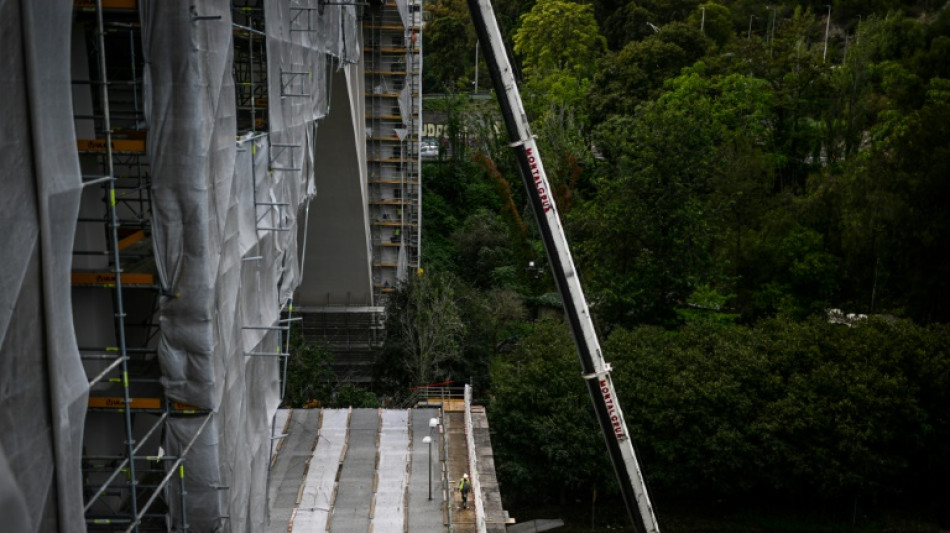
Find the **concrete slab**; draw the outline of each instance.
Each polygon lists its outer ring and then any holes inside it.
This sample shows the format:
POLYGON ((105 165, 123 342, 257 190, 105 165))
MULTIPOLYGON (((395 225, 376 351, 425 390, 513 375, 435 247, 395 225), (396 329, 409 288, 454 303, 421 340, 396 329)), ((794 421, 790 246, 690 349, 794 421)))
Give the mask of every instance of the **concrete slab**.
POLYGON ((295 410, 288 415, 287 434, 274 461, 270 472, 268 502, 270 511, 269 516, 268 533, 286 533, 296 503, 298 491, 303 479, 305 466, 311 455, 317 436, 320 414, 318 410, 295 410))
POLYGON ((372 529, 374 533, 401 533, 405 532, 406 510, 405 506, 409 457, 409 441, 408 412, 404 410, 381 410, 382 423, 379 441, 379 463, 377 471, 377 482, 375 504, 373 510, 372 529))
POLYGON ((330 519, 329 533, 366 533, 369 529, 377 460, 377 436, 379 429, 379 414, 377 409, 354 409, 351 414, 347 446, 330 519))

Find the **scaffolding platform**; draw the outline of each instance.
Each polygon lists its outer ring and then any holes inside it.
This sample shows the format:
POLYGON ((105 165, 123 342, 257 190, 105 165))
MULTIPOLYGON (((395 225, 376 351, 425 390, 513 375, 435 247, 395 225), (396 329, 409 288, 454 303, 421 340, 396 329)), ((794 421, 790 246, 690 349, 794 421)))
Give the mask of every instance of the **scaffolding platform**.
MULTIPOLYGON (((198 407, 175 401, 167 401, 163 398, 155 397, 134 397, 129 399, 130 410, 144 412, 164 412, 167 404, 167 410, 176 412, 180 414, 194 414, 207 412, 198 407)), ((88 408, 98 410, 108 410, 119 412, 126 410, 126 402, 123 397, 109 396, 90 396, 88 400, 88 408)))
MULTIPOLYGON (((138 5, 137 0, 101 0, 102 8, 105 10, 138 10, 138 5)), ((73 0, 73 5, 75 9, 86 11, 95 11, 97 8, 97 0, 73 0)))
MULTIPOLYGON (((145 154, 146 150, 146 141, 143 139, 111 139, 112 154, 119 154, 126 153, 133 154, 145 154)), ((105 153, 108 145, 106 139, 77 139, 77 148, 80 154, 87 153, 105 153)))
MULTIPOLYGON (((71 282, 73 286, 99 287, 106 288, 115 288, 117 281, 116 273, 107 271, 93 272, 75 271, 71 273, 71 282)), ((155 282, 155 275, 146 273, 123 272, 121 275, 122 286, 126 288, 158 289, 159 287, 155 282)))

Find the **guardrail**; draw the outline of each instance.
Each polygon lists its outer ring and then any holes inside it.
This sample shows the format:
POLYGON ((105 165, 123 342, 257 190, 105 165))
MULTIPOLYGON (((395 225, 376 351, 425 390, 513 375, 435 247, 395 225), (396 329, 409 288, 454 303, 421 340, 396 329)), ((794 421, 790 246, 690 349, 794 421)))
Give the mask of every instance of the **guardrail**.
POLYGON ((466 384, 464 387, 464 395, 465 409, 464 413, 465 425, 465 430, 468 452, 469 468, 476 519, 476 529, 477 533, 487 533, 487 526, 484 507, 481 494, 481 488, 478 473, 478 465, 474 439, 471 409, 472 390, 470 385, 466 384))
POLYGON ((442 383, 422 386, 411 389, 411 393, 402 403, 403 407, 407 408, 416 406, 421 402, 431 403, 437 401, 442 404, 451 399, 462 400, 465 396, 465 387, 469 385, 461 386, 451 386, 451 381, 442 383))

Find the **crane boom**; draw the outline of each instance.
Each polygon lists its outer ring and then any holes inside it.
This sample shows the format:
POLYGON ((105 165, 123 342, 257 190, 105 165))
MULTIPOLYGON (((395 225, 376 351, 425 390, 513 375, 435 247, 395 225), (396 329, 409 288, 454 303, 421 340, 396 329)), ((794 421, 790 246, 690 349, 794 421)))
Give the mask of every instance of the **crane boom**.
POLYGON ((466 0, 490 71, 491 77, 526 189, 528 193, 573 336, 583 371, 583 375, 599 421, 630 518, 639 533, 660 533, 644 481, 610 375, 610 365, 604 360, 580 283, 534 137, 531 132, 503 41, 489 0, 466 0))

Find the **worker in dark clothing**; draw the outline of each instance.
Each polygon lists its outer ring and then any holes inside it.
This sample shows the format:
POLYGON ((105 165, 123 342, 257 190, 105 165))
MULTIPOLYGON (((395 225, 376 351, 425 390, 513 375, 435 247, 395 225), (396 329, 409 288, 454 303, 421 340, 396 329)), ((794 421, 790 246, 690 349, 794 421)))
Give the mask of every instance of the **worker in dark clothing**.
POLYGON ((471 490, 471 484, 467 473, 463 473, 463 475, 459 483, 458 488, 461 494, 462 508, 467 508, 467 501, 468 495, 471 490))

